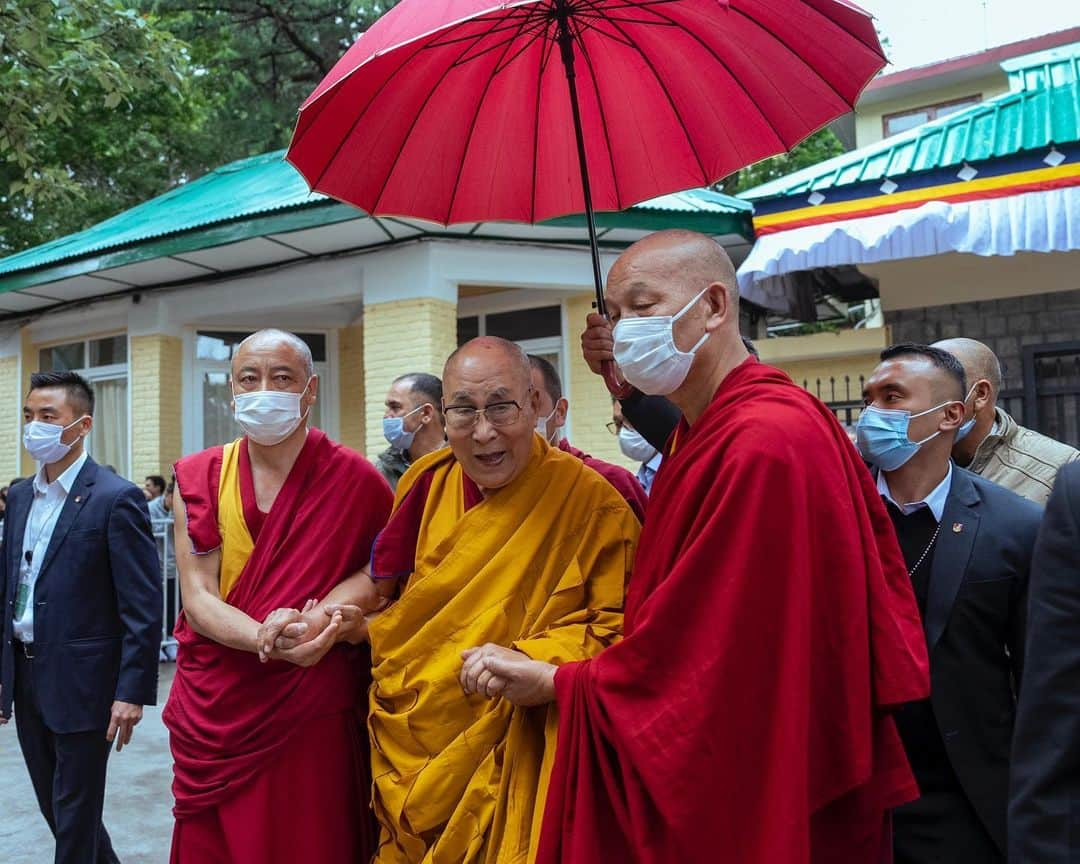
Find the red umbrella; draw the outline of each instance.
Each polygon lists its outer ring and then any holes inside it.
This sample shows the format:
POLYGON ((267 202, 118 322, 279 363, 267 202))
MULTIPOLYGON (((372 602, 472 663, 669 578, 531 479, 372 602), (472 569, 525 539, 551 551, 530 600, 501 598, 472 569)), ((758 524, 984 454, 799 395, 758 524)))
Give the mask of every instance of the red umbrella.
POLYGON ((500 220, 533 222, 584 211, 590 234, 598 311, 604 313, 602 281, 593 210, 619 211, 657 195, 710 184, 751 163, 786 150, 851 108, 862 89, 885 62, 870 16, 844 0, 403 0, 363 33, 303 105, 287 158, 317 191, 359 207, 370 214, 419 217, 442 224, 500 220))

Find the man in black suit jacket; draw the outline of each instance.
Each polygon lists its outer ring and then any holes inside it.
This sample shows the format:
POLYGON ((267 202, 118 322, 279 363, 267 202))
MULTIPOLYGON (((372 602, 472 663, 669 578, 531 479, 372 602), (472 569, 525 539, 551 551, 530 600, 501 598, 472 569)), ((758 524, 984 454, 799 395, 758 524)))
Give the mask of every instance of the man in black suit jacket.
POLYGON ((1072 864, 1080 859, 1080 464, 1070 464, 1060 470, 1040 529, 1032 567, 1027 649, 1028 669, 1020 695, 1014 740, 1009 819, 1010 863, 1015 864, 1072 864))
POLYGON ((930 659, 931 697, 925 702, 902 706, 895 718, 922 794, 919 800, 898 809, 894 815, 895 864, 997 864, 1005 861, 1009 758, 1017 690, 1022 670, 1029 566, 1042 508, 951 463, 950 452, 964 415, 964 369, 950 353, 920 345, 900 345, 885 351, 865 390, 866 406, 856 429, 860 453, 875 467, 879 488, 897 531, 922 616, 930 659))
POLYGON ((10 488, 0 556, 0 596, 3 600, 0 634, 0 724, 6 724, 14 707, 18 737, 40 808, 56 838, 56 864, 98 864, 118 861, 102 821, 107 757, 114 741, 118 751, 129 742, 145 706, 156 702, 162 607, 161 575, 144 496, 136 486, 98 467, 85 453, 83 441, 92 428, 93 392, 84 379, 72 372, 34 374, 24 408, 24 444, 39 464, 37 475, 10 488))

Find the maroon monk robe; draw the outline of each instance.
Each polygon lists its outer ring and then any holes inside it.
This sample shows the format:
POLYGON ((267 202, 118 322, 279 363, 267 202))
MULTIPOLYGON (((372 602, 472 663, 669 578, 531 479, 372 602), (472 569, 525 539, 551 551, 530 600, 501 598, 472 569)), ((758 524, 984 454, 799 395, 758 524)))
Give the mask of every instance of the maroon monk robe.
POLYGON ((927 657, 918 611, 895 536, 870 476, 834 416, 781 372, 750 359, 726 377, 707 410, 691 428, 683 421, 673 436, 656 480, 628 594, 624 640, 590 661, 562 666, 556 676, 559 736, 537 864, 728 862, 732 864, 878 864, 889 844, 884 827, 889 809, 918 796, 889 708, 929 695, 927 657))
POLYGON ((585 465, 598 473, 606 479, 626 501, 640 522, 644 523, 646 507, 648 500, 643 488, 634 475, 620 466, 597 459, 574 447, 565 438, 558 441, 558 448, 583 461, 585 465))
MULTIPOLYGON (((228 648, 196 634, 182 616, 175 631, 179 646, 176 675, 164 714, 174 757, 175 826, 173 864, 208 864, 312 860, 345 864, 368 859, 376 846, 368 799, 370 784, 364 714, 371 667, 366 649, 337 645, 315 667, 301 668, 282 660, 261 664, 255 654, 228 648)), ((300 608, 308 598, 325 598, 330 590, 369 561, 373 540, 387 519, 393 499, 385 481, 367 461, 313 428, 269 514, 258 513, 245 441, 240 444, 239 476, 245 519, 256 545, 227 602, 259 621, 280 607, 300 608)), ((221 545, 217 516, 218 489, 223 449, 214 448, 176 463, 177 482, 187 510, 190 540, 196 553, 207 553, 221 545)))

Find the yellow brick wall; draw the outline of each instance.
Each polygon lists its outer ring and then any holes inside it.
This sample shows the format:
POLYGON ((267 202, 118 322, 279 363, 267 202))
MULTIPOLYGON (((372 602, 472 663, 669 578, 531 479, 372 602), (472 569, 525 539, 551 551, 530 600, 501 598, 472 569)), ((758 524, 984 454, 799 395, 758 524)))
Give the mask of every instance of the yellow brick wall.
MULTIPOLYGON (((23 396, 29 391, 31 375, 39 369, 39 360, 38 353, 31 341, 29 329, 24 327, 21 332, 21 358, 20 362, 19 407, 21 411, 23 396)), ((22 477, 28 477, 34 474, 36 470, 36 465, 24 448, 20 446, 19 469, 18 474, 22 477)))
POLYGON ((339 403, 340 443, 360 453, 365 452, 365 398, 363 329, 360 324, 338 330, 339 380, 339 403))
POLYGON ((0 436, 0 485, 7 485, 10 480, 21 475, 21 413, 23 393, 20 393, 19 356, 0 358, 0 403, 6 407, 3 413, 3 432, 0 436))
POLYGON ((129 344, 129 377, 132 459, 131 476, 140 486, 143 477, 153 474, 170 475, 172 465, 182 454, 182 340, 178 337, 154 334, 131 337, 129 344))
POLYGON ((593 373, 584 361, 580 348, 580 336, 586 317, 592 310, 593 294, 586 294, 566 301, 566 316, 568 331, 564 336, 567 351, 566 364, 568 381, 564 384, 570 399, 571 443, 580 449, 600 459, 622 465, 636 471, 638 464, 622 455, 617 439, 604 427, 612 418, 612 400, 601 377, 593 373))
POLYGON ((382 433, 383 401, 392 381, 401 375, 414 372, 441 375, 446 360, 457 346, 457 317, 456 304, 434 299, 409 299, 365 306, 363 323, 362 360, 366 422, 365 442, 367 455, 372 458, 386 446, 382 433))

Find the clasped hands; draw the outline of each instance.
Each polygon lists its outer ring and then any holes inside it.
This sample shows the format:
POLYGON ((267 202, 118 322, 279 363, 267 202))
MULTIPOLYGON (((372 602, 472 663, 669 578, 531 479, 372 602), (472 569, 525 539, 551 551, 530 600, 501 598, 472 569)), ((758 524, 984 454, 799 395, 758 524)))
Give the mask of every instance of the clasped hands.
POLYGON ((557 667, 549 663, 533 660, 521 652, 490 643, 467 650, 461 654, 464 661, 460 676, 460 683, 466 695, 478 694, 490 698, 503 697, 516 706, 529 707, 547 704, 555 700, 554 679, 557 667))
POLYGON ((302 609, 281 608, 272 612, 260 626, 256 637, 257 653, 262 663, 273 659, 287 661, 302 667, 312 666, 319 662, 336 643, 343 642, 357 644, 367 639, 367 616, 381 610, 387 604, 382 601, 377 609, 365 609, 351 604, 329 604, 320 606, 317 599, 309 599, 302 609))

